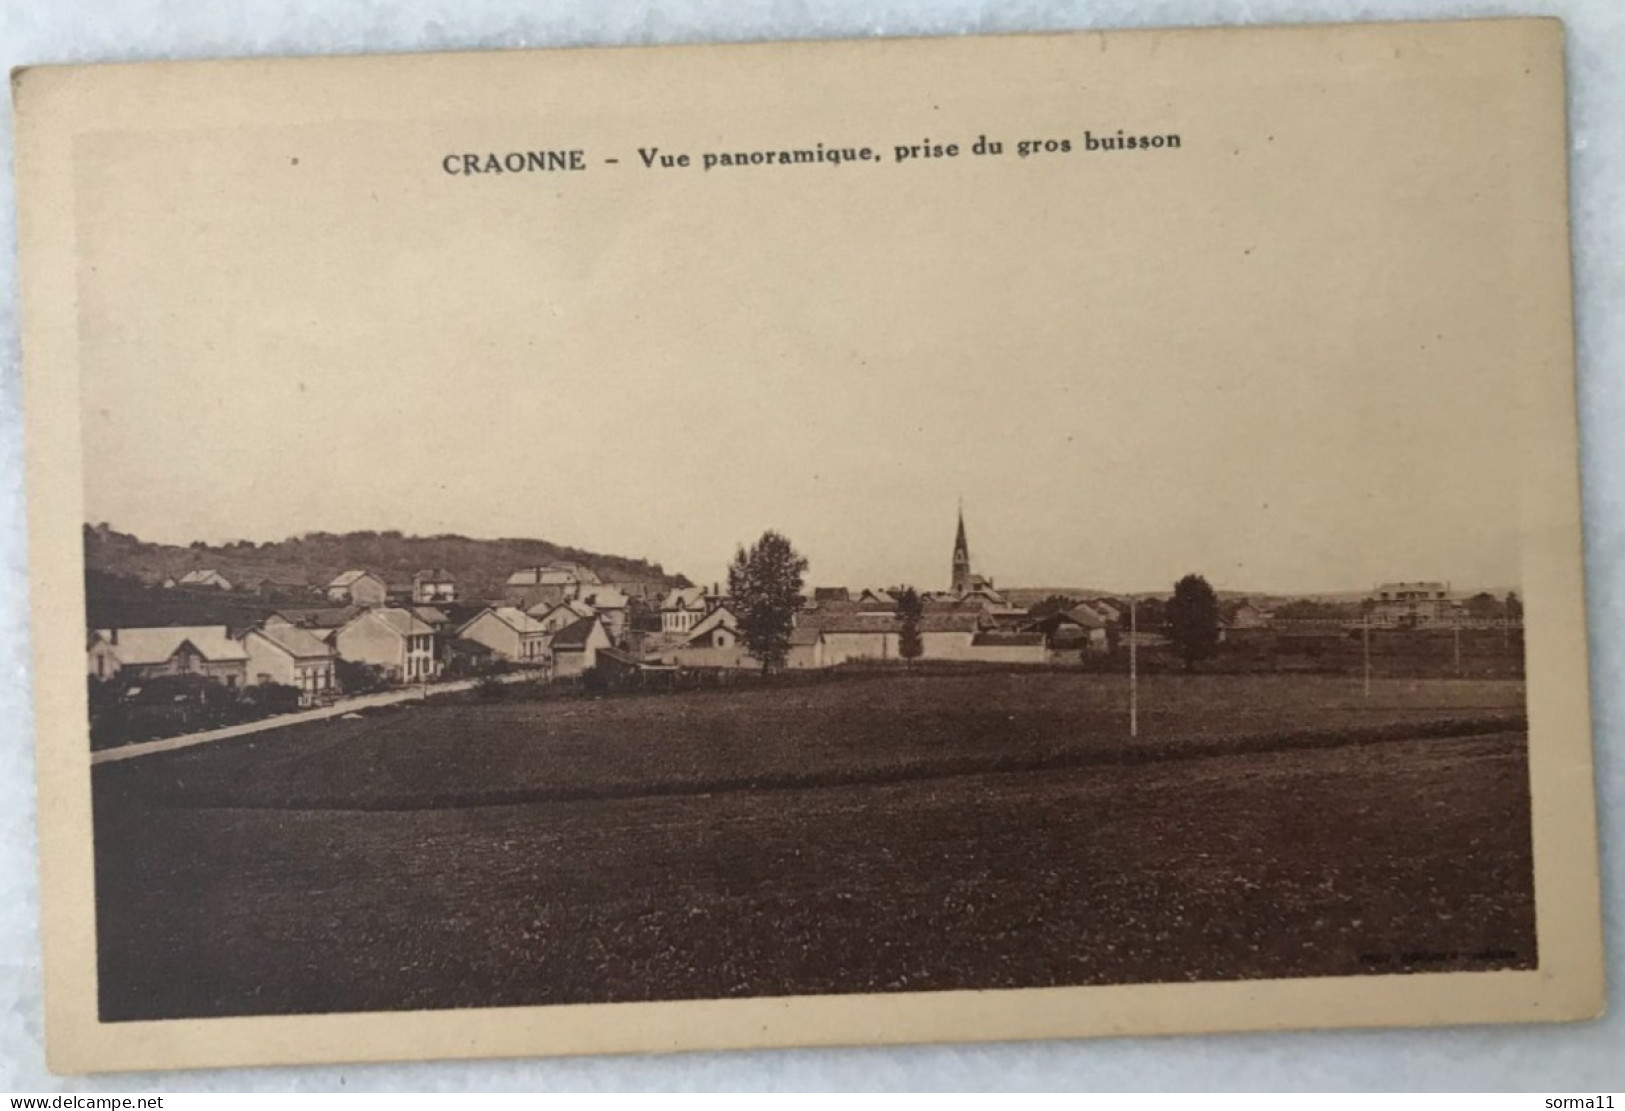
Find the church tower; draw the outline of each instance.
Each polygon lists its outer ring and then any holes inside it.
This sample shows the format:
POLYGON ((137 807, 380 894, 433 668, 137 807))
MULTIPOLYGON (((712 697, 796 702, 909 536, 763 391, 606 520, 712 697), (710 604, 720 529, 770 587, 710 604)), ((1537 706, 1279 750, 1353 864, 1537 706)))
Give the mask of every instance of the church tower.
POLYGON ((952 561, 952 592, 961 596, 973 588, 973 580, 962 508, 959 513, 958 526, 952 561))

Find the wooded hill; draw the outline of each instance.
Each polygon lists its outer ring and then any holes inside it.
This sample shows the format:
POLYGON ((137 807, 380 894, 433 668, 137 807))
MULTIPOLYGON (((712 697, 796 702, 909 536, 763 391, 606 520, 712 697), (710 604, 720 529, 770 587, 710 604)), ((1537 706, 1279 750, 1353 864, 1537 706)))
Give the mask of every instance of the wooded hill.
POLYGON ((512 538, 484 540, 450 534, 422 537, 395 532, 309 533, 276 542, 239 541, 216 546, 198 542, 185 546, 150 543, 107 525, 84 526, 85 570, 138 579, 155 584, 197 569, 215 569, 241 590, 324 585, 343 571, 362 568, 380 576, 392 585, 409 586, 415 572, 431 568, 448 570, 457 579, 461 596, 472 599, 500 596, 503 583, 514 570, 561 561, 583 564, 607 582, 654 582, 662 586, 689 585, 685 577, 668 575, 658 563, 589 551, 536 539, 512 538))

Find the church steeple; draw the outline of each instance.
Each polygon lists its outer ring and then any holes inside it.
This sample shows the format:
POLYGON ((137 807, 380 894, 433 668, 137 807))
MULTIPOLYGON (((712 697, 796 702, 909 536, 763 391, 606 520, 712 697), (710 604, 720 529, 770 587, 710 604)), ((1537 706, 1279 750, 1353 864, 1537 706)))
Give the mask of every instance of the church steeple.
POLYGON ((951 590, 956 594, 964 594, 972 588, 972 574, 962 507, 959 512, 957 533, 953 553, 951 590))

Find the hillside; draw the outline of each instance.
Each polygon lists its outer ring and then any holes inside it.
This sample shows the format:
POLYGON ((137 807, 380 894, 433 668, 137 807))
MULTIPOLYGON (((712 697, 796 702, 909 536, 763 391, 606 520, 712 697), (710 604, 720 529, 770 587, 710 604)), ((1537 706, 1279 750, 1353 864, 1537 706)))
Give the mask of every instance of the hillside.
POLYGON ((499 595, 506 579, 515 569, 566 560, 589 568, 607 582, 650 582, 665 586, 687 584, 681 576, 668 575, 658 563, 583 550, 538 539, 511 538, 484 540, 455 535, 409 536, 398 532, 310 533, 275 542, 240 541, 217 546, 196 542, 187 547, 152 543, 104 525, 84 526, 85 570, 155 582, 196 569, 215 569, 239 587, 256 588, 262 583, 321 586, 346 569, 369 569, 392 585, 409 585, 415 572, 427 568, 444 568, 456 577, 463 597, 480 598, 499 595))

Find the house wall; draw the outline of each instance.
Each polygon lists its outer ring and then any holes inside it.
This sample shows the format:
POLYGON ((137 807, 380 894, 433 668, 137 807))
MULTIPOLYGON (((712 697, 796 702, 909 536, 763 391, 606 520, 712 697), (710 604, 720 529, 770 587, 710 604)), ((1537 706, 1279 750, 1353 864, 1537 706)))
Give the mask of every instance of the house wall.
POLYGON ((922 631, 920 635, 923 659, 967 659, 975 635, 969 631, 922 631))
POLYGON ((273 682, 293 686, 301 690, 302 702, 310 704, 322 696, 336 690, 335 661, 330 657, 295 658, 255 632, 250 632, 243 642, 249 658, 246 667, 247 681, 252 683, 273 682))
POLYGON ((389 668, 397 677, 403 672, 405 664, 404 639, 399 633, 376 620, 364 619, 352 623, 339 631, 334 640, 339 655, 345 660, 389 668))
POLYGON ((627 611, 623 609, 606 609, 599 612, 600 618, 606 626, 606 630, 612 641, 618 644, 624 639, 628 621, 627 611))
POLYGON ((900 658, 897 633, 893 632, 826 632, 822 636, 823 647, 819 666, 830 667, 855 659, 896 660, 900 658))
POLYGON ((297 686, 297 675, 294 658, 256 633, 251 633, 244 639, 244 646, 248 654, 247 671, 253 683, 271 682, 297 686))
POLYGON ((760 669, 761 662, 750 655, 734 637, 728 636, 726 645, 717 646, 712 638, 706 638, 709 643, 696 646, 687 645, 666 653, 669 661, 686 667, 709 668, 760 669))
POLYGON ((121 666, 112 648, 101 640, 97 640, 88 650, 88 674, 101 679, 109 679, 118 674, 121 666))
POLYGON ((702 619, 703 613, 698 609, 671 609, 661 611, 662 631, 669 633, 681 633, 690 631, 702 619))
POLYGON ((969 654, 964 658, 981 662, 1027 664, 1043 664, 1048 662, 1048 647, 1042 643, 1032 645, 973 645, 968 649, 969 654))
POLYGON ((821 645, 816 642, 812 644, 802 644, 792 645, 788 651, 786 661, 786 668, 798 670, 823 667, 821 645))
POLYGON ((462 630, 460 635, 464 638, 484 645, 500 656, 509 660, 520 660, 522 651, 521 634, 495 615, 488 612, 482 614, 462 630))
POLYGON ((545 602, 550 606, 572 599, 579 593, 579 586, 574 583, 519 586, 505 585, 503 595, 505 603, 521 609, 528 609, 539 603, 545 602))
POLYGON ((558 677, 577 676, 592 668, 596 662, 598 649, 610 647, 609 638, 601 625, 595 625, 589 637, 584 651, 578 650, 555 651, 553 655, 553 676, 558 677))

